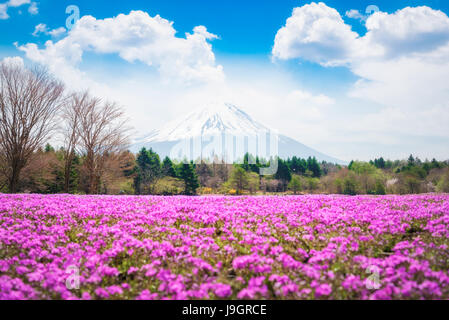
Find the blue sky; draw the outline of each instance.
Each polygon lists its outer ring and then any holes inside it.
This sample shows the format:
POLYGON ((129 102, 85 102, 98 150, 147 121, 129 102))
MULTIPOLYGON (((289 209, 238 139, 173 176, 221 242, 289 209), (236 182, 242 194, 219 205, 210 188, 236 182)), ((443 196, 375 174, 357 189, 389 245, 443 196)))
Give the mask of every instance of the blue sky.
MULTIPOLYGON (((286 19, 291 13, 293 8, 310 2, 311 1, 273 0, 197 0, 189 1, 181 0, 121 1, 117 0, 73 1, 53 1, 39 0, 39 14, 34 16, 26 13, 26 8, 11 8, 9 12, 11 19, 1 21, 2 36, 0 42, 2 47, 11 46, 15 41, 24 42, 34 40, 31 34, 34 30, 35 25, 43 22, 53 28, 64 26, 67 16, 65 12, 66 7, 73 4, 78 6, 82 15, 92 15, 99 19, 111 17, 121 13, 128 13, 132 10, 143 10, 152 15, 158 14, 169 20, 174 21, 176 30, 181 33, 190 32, 195 25, 204 25, 213 33, 220 35, 221 40, 213 45, 217 55, 259 55, 266 56, 270 54, 273 43, 273 39, 278 29, 284 25, 286 19)), ((351 9, 358 9, 363 12, 369 5, 376 4, 382 11, 393 12, 408 6, 420 6, 425 5, 449 13, 449 2, 444 0, 428 0, 424 1, 408 0, 397 1, 349 0, 330 0, 325 3, 343 13, 351 9)), ((360 33, 365 32, 363 26, 359 23, 350 19, 344 19, 349 23, 360 33)))
MULTIPOLYGON (((405 157, 411 153, 424 157, 449 158, 449 133, 444 127, 421 116, 422 108, 429 108, 431 114, 442 114, 441 121, 449 117, 445 85, 422 87, 445 78, 449 61, 446 49, 448 1, 435 0, 367 1, 327 0, 324 5, 309 7, 310 1, 249 1, 224 0, 162 1, 37 1, 37 10, 29 12, 34 0, 0 0, 0 58, 19 56, 27 63, 41 63, 73 85, 79 79, 99 94, 118 93, 112 97, 128 108, 130 117, 138 132, 161 126, 188 106, 180 106, 179 101, 187 101, 192 105, 203 103, 217 94, 234 101, 256 118, 321 151, 343 159, 367 159, 382 155, 391 158, 405 157), (67 30, 51 37, 50 32, 66 25, 68 15, 64 12, 68 5, 78 5, 82 17, 90 15, 97 21, 138 10, 148 13, 148 21, 158 15, 173 23, 177 38, 186 38, 185 33, 198 35, 200 48, 180 45, 190 53, 187 60, 189 83, 173 79, 178 72, 165 65, 160 55, 140 56, 133 53, 131 58, 127 56, 130 42, 120 40, 120 48, 110 49, 87 43, 79 59, 72 44, 77 41, 86 42, 85 33, 69 38, 67 30), (382 13, 379 17, 358 19, 347 14, 351 9, 363 14, 369 5, 376 5, 382 13), (282 31, 289 17, 293 21, 321 21, 324 29, 315 29, 294 24, 282 31), (55 44, 66 39, 72 42, 56 53, 45 50, 47 40, 55 44), (62 72, 61 66, 52 63, 63 58, 75 62, 62 72), (426 79, 422 84, 412 81, 403 84, 409 77, 426 79), (381 47, 382 54, 360 54, 363 50, 374 52, 381 47), (2 13, 1 3, 7 4, 7 19, 2 13), (415 9, 408 11, 403 8, 424 6, 430 10, 415 9), (207 70, 198 71, 197 56, 200 65, 207 64, 207 70), (205 26, 207 33, 192 30, 198 26, 205 26), (319 39, 310 43, 304 40, 311 35, 319 39), (39 23, 46 27, 33 35, 39 23), (333 28, 342 28, 339 34, 332 34, 333 28), (293 8, 303 8, 293 17, 293 8), (419 27, 407 28, 409 22, 419 27), (418 94, 414 88, 422 88, 423 92, 418 94), (393 77, 388 75, 389 70, 395 70, 393 77), (335 8, 343 22, 333 13, 335 8), (443 15, 433 14, 441 9, 443 15)), ((157 46, 175 44, 170 39, 157 46)), ((163 51, 162 56, 176 54, 170 51, 163 51)), ((133 21, 124 26, 132 28, 133 21)))

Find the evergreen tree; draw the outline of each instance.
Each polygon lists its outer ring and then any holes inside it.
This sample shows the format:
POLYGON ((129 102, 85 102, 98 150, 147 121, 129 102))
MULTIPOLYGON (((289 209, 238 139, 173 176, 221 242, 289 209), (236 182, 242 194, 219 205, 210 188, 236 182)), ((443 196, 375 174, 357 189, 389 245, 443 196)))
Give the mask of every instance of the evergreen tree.
POLYGON ((162 164, 162 172, 163 176, 174 177, 176 177, 176 172, 173 163, 169 157, 165 157, 162 164))
POLYGON ((381 169, 385 169, 386 164, 384 159, 383 158, 382 156, 381 158, 377 159, 375 159, 373 164, 374 164, 375 167, 381 169))
POLYGON ((285 191, 288 184, 291 181, 292 177, 290 170, 290 169, 285 161, 281 159, 278 159, 278 169, 275 175, 275 178, 281 181, 283 186, 283 191, 285 191))
POLYGON ((245 171, 250 172, 259 173, 259 169, 261 165, 258 157, 256 158, 250 154, 248 153, 246 153, 243 160, 243 164, 240 165, 245 171))
POLYGON ((439 162, 434 158, 433 158, 431 162, 431 168, 433 169, 437 168, 437 169, 441 168, 441 166, 439 162))
POLYGON ((55 149, 48 143, 47 143, 44 150, 45 153, 50 153, 50 152, 54 153, 55 151, 55 149))
POLYGON ((307 161, 307 169, 313 173, 313 177, 318 178, 320 178, 322 175, 322 171, 320 166, 316 158, 314 157, 309 157, 307 161))
POLYGON ((151 194, 153 191, 155 183, 161 174, 161 166, 159 156, 152 149, 148 150, 142 148, 137 157, 135 170, 136 174, 134 181, 134 185, 136 193, 139 194, 147 193, 151 194))
POLYGON ((348 170, 352 170, 352 169, 354 162, 352 159, 348 166, 348 170))
POLYGON ((182 163, 179 168, 179 178, 181 178, 184 182, 184 194, 187 195, 195 195, 197 190, 199 187, 198 177, 196 174, 194 165, 191 163, 182 163))
POLYGON ((415 158, 412 156, 414 155, 410 155, 408 159, 408 166, 410 167, 415 165, 415 158))
POLYGON ((292 172, 293 173, 297 175, 304 175, 307 169, 307 162, 303 159, 298 158, 295 156, 288 162, 290 163, 289 166, 292 172))

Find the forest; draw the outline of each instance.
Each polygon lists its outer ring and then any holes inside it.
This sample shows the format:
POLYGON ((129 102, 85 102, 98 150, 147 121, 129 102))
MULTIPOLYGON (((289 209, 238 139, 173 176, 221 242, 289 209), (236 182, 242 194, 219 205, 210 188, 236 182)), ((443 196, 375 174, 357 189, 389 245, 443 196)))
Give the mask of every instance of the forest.
MULTIPOLYGON (((144 148, 136 155, 128 151, 106 154, 101 172, 94 173, 98 180, 95 184, 95 189, 91 189, 87 158, 85 154, 74 153, 69 170, 65 170, 65 166, 67 151, 63 148, 56 149, 49 144, 35 152, 21 174, 17 192, 51 194, 61 193, 82 194, 145 195, 192 195, 213 194, 236 195, 289 194, 339 194, 352 195, 367 194, 374 195, 397 194, 415 194, 440 192, 445 193, 449 192, 449 161, 427 160, 423 161, 411 155, 407 160, 385 161, 382 157, 368 162, 352 161, 347 167, 324 162, 319 162, 314 158, 303 159, 296 157, 286 160, 278 159, 278 172, 272 176, 261 176, 258 169, 263 166, 260 161, 251 161, 251 155, 246 155, 242 164, 228 164, 218 161, 202 161, 187 163, 173 161, 167 157, 162 160, 156 152, 144 148)), ((1 192, 9 192, 4 177, 1 192)))

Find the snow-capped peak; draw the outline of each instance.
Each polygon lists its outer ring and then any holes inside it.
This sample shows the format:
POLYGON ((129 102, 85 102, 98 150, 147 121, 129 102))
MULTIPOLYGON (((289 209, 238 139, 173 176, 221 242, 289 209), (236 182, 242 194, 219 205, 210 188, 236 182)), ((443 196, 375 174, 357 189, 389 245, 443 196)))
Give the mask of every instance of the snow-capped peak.
POLYGON ((234 105, 229 103, 214 102, 191 112, 186 116, 171 122, 161 129, 154 131, 143 139, 144 142, 160 142, 175 141, 193 137, 198 137, 211 136, 224 133, 237 136, 243 135, 247 136, 256 135, 262 131, 270 130, 262 124, 254 120, 246 113, 234 105))

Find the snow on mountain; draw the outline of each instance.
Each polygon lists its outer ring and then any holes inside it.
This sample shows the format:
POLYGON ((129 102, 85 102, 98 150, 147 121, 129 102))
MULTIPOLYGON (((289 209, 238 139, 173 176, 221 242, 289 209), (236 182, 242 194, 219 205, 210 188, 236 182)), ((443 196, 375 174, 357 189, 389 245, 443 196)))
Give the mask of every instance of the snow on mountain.
MULTIPOLYGON (((273 130, 253 119, 246 113, 234 105, 229 103, 216 103, 209 104, 202 108, 195 110, 187 115, 171 122, 159 130, 155 130, 144 136, 136 140, 131 149, 134 152, 138 152, 142 147, 151 148, 155 151, 162 157, 168 156, 173 158, 173 149, 182 145, 186 141, 199 139, 201 145, 199 153, 192 157, 194 161, 199 156, 203 157, 207 148, 203 142, 210 137, 221 137, 225 135, 238 138, 245 137, 257 137, 262 132, 274 132, 273 130)), ((320 161, 325 161, 334 163, 345 164, 345 162, 335 158, 328 156, 306 146, 295 140, 283 135, 276 135, 276 155, 284 159, 295 156, 303 158, 315 157, 320 161)), ((236 153, 236 146, 231 146, 232 150, 218 147, 218 153, 236 153)), ((237 158, 242 158, 245 152, 249 152, 248 147, 248 140, 246 140, 246 149, 239 149, 242 154, 237 156, 237 158)), ((262 158, 270 159, 270 155, 257 154, 262 158)), ((189 141, 188 152, 192 148, 189 141)), ((213 155, 217 155, 216 146, 213 155)))
POLYGON ((187 137, 200 137, 211 136, 224 133, 237 136, 242 135, 248 136, 255 135, 261 131, 268 131, 269 129, 263 125, 255 121, 247 114, 232 104, 226 103, 212 103, 203 108, 200 108, 188 114, 187 116, 168 123, 165 127, 160 130, 155 130, 148 135, 140 139, 139 142, 146 142, 150 143, 159 142, 169 142, 184 139, 187 137))

